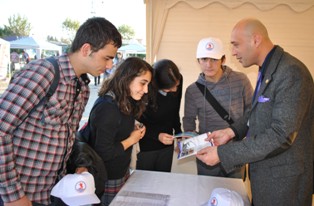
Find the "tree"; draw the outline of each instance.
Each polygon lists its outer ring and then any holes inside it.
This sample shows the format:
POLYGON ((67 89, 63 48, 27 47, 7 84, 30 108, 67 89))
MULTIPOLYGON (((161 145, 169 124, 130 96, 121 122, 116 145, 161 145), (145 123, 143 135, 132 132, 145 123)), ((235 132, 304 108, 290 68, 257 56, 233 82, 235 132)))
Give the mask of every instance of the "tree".
POLYGON ((121 34, 123 39, 128 40, 132 39, 133 37, 134 39, 135 33, 135 32, 133 28, 128 25, 124 24, 120 26, 119 25, 118 30, 121 34))
POLYGON ((0 26, 0 37, 10 36, 11 35, 11 31, 10 31, 6 28, 1 28, 0 26))
POLYGON ((30 32, 32 28, 31 25, 26 17, 21 17, 20 14, 19 14, 9 17, 8 21, 9 25, 4 25, 4 26, 3 30, 1 27, 0 31, 0 35, 3 36, 29 36, 30 32))
POLYGON ((75 34, 78 29, 80 25, 80 22, 76 20, 71 20, 70 18, 66 18, 66 19, 62 24, 62 28, 67 32, 68 38, 67 42, 72 42, 75 36, 75 34))

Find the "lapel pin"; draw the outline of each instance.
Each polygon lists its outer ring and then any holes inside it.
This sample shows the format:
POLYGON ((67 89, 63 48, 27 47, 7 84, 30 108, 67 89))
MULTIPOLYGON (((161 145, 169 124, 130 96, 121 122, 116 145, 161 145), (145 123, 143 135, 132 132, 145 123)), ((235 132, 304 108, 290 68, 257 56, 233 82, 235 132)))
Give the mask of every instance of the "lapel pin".
POLYGON ((266 79, 265 81, 266 85, 269 81, 269 79, 266 79))

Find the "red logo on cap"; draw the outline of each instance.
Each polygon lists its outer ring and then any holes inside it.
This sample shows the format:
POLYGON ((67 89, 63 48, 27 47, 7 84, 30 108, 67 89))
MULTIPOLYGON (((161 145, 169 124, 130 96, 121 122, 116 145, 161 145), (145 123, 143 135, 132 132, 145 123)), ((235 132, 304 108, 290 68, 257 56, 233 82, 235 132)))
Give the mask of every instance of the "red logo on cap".
POLYGON ((216 197, 213 197, 210 201, 211 206, 217 206, 218 205, 218 201, 217 201, 216 197))
POLYGON ((82 192, 86 189, 86 185, 85 182, 81 181, 77 182, 79 183, 76 183, 75 187, 76 191, 81 192, 82 192))
POLYGON ((214 49, 214 45, 210 42, 207 43, 205 48, 208 50, 210 50, 214 49))

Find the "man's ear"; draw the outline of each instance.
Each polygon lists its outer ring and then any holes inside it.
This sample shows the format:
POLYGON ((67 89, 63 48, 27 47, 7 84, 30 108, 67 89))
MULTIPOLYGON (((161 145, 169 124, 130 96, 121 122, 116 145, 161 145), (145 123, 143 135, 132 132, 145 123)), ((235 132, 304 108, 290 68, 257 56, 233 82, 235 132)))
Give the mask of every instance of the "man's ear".
POLYGON ((84 43, 81 48, 81 50, 80 48, 81 52, 84 57, 88 56, 92 53, 91 46, 89 43, 84 43))
POLYGON ((259 47, 262 41, 262 36, 259 34, 253 34, 253 39, 255 47, 259 47))

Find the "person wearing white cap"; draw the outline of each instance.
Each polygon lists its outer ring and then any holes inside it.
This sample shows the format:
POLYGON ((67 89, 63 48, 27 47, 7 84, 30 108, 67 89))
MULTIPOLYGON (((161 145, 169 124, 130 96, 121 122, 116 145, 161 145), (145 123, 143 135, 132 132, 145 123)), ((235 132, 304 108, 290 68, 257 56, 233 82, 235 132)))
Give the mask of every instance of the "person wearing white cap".
MULTIPOLYGON (((193 83, 187 87, 185 95, 185 104, 183 122, 183 127, 185 131, 198 131, 200 134, 213 131, 218 129, 225 128, 229 123, 223 119, 206 99, 206 93, 210 92, 227 112, 233 120, 238 119, 250 110, 253 91, 251 84, 246 75, 240 72, 233 71, 230 67, 224 65, 226 60, 223 44, 220 39, 212 37, 200 39, 197 47, 196 58, 201 70, 201 72, 196 82, 193 83), (199 122, 197 130, 196 126, 196 118, 199 122), (198 88, 198 84, 203 85, 202 89, 198 88)), ((225 177, 244 178, 245 167, 241 167, 230 173, 226 173, 219 165, 213 166, 209 166, 197 159, 197 173, 200 175, 204 175, 225 177)))

